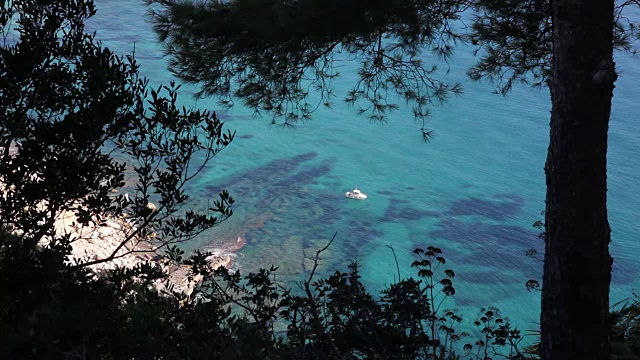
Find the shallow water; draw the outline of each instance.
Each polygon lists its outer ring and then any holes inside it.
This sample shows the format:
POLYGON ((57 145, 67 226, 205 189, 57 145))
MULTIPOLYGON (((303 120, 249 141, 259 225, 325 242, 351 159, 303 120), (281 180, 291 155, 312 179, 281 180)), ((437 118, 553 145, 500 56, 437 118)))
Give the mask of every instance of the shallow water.
MULTIPOLYGON (((539 294, 528 293, 523 284, 530 278, 541 278, 541 264, 523 255, 528 248, 543 249, 533 222, 542 219, 545 191, 543 166, 546 154, 550 105, 548 91, 518 87, 507 98, 492 93, 491 84, 467 82, 463 71, 474 61, 469 49, 458 49, 449 74, 439 74, 445 79, 463 81, 465 94, 434 110, 429 125, 437 136, 429 143, 422 143, 418 124, 414 123, 407 109, 393 113, 386 124, 371 123, 337 100, 332 110, 318 109, 312 120, 289 131, 268 126, 268 118, 253 117, 250 110, 237 106, 230 111, 221 111, 213 99, 192 101, 193 88, 183 87, 181 94, 183 103, 216 111, 238 135, 230 147, 222 152, 188 190, 197 198, 211 198, 224 187, 237 199, 233 218, 193 246, 214 247, 242 235, 248 241, 236 259, 236 265, 245 271, 272 264, 280 267, 281 280, 291 282, 301 279, 310 270, 310 258, 337 232, 336 241, 323 256, 321 275, 357 260, 362 264, 364 282, 374 290, 394 280, 397 268, 387 244, 394 246, 403 276, 411 276, 412 249, 432 245, 442 248, 450 266, 456 273, 456 296, 449 306, 458 308, 469 317, 475 315, 478 307, 494 305, 523 328, 534 328, 539 316, 539 294), (345 199, 342 194, 356 186, 370 196, 365 202, 345 199)), ((637 180, 640 170, 639 108, 640 88, 633 83, 640 77, 639 60, 623 54, 616 59, 621 75, 615 91, 608 156, 609 172, 609 210, 613 241, 610 249, 615 259, 612 288, 612 302, 628 297, 639 284, 636 261, 640 251, 637 205, 640 201, 637 180)), ((146 18, 144 6, 138 1, 97 1, 98 14, 89 24, 105 45, 124 55, 134 50, 143 74, 154 84, 167 83, 172 79, 146 18)), ((354 82, 348 74, 340 78, 336 85, 339 90, 354 82)), ((346 71, 354 65, 344 64, 346 71)))

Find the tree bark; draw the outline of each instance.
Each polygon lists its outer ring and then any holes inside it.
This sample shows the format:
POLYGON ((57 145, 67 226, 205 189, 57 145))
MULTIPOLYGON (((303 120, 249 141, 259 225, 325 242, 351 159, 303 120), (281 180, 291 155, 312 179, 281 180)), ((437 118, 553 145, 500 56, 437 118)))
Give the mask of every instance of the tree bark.
POLYGON ((613 60, 613 0, 551 0, 553 19, 553 47, 552 74, 549 81, 552 103, 550 130, 550 141, 545 169, 547 186, 545 223, 546 239, 542 296, 541 331, 542 359, 608 359, 610 355, 608 311, 612 259, 609 254, 610 230, 607 217, 606 198, 606 167, 607 135, 614 84, 617 77, 613 60))

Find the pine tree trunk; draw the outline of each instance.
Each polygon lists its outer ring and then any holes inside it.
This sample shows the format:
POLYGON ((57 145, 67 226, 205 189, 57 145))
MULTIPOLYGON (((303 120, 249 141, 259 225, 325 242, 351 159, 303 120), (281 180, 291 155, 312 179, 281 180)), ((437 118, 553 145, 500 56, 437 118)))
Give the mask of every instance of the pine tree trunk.
POLYGON ((551 0, 554 34, 554 45, 550 84, 552 107, 550 130, 550 142, 546 166, 547 195, 546 200, 546 246, 543 281, 541 322, 543 359, 608 359, 610 353, 608 314, 610 277, 612 260, 608 251, 610 236, 606 205, 606 168, 607 136, 613 90, 616 75, 612 56, 613 0, 551 0))

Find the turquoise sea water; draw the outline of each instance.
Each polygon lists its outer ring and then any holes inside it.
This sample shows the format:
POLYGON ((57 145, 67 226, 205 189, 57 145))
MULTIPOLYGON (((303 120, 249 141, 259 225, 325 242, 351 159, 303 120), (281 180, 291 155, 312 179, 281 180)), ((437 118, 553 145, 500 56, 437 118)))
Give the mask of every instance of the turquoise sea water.
MULTIPOLYGON (((539 316, 539 294, 528 293, 523 285, 528 279, 541 277, 541 264, 524 256, 525 249, 543 247, 532 224, 541 219, 545 194, 544 173, 550 105, 548 91, 518 87, 507 98, 493 94, 491 84, 466 81, 465 70, 474 60, 470 49, 458 49, 449 73, 441 72, 442 79, 463 81, 465 94, 434 110, 429 125, 437 134, 431 143, 424 144, 407 108, 393 113, 386 124, 371 123, 338 100, 345 95, 340 92, 332 110, 318 109, 312 120, 291 130, 270 127, 268 118, 253 117, 250 111, 238 105, 230 111, 222 111, 214 99, 192 100, 193 88, 183 87, 181 93, 183 104, 216 111, 238 135, 230 147, 217 156, 188 191, 197 199, 213 198, 222 187, 228 189, 237 200, 233 218, 197 242, 196 247, 217 248, 241 235, 248 241, 235 258, 235 266, 246 271, 271 264, 280 266, 281 280, 291 282, 303 278, 309 269, 311 256, 337 232, 336 241, 323 256, 321 274, 346 267, 350 260, 361 261, 364 281, 373 291, 394 280, 396 269, 392 254, 386 245, 394 246, 403 277, 411 275, 412 249, 432 245, 442 248, 451 268, 455 270, 457 294, 450 304, 471 319, 480 306, 497 306, 523 329, 534 328, 539 316), (365 202, 345 199, 343 193, 357 186, 370 196, 365 202)), ((616 59, 621 75, 615 92, 608 157, 609 171, 609 210, 612 233, 611 255, 615 258, 611 302, 625 298, 639 285, 637 259, 640 254, 638 215, 640 162, 640 114, 639 59, 620 54, 616 59)), ((134 52, 151 84, 167 84, 172 79, 140 1, 97 0, 98 14, 89 24, 104 44, 122 55, 134 52)), ((353 83, 353 64, 343 64, 342 76, 335 86, 339 91, 353 83)))

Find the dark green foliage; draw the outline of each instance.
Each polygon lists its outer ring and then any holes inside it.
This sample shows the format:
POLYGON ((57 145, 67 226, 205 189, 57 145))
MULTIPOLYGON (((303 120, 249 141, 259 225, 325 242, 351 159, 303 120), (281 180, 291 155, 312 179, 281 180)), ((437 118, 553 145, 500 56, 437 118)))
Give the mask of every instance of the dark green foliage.
MULTIPOLYGON (((170 244, 187 240, 231 215, 232 198, 224 191, 206 215, 182 209, 188 199, 183 186, 199 172, 208 161, 231 142, 233 134, 224 132, 222 122, 212 113, 182 109, 177 106, 177 86, 173 85, 148 92, 146 80, 139 77, 137 64, 132 56, 120 58, 96 42, 93 36, 85 33, 83 22, 96 12, 91 1, 24 1, 3 2, 0 11, 0 25, 4 39, 0 52, 0 150, 0 182, 7 191, 0 199, 0 222, 14 229, 23 242, 32 248, 45 240, 50 248, 68 253, 71 238, 55 232, 54 223, 63 211, 75 211, 78 226, 99 225, 126 215, 131 228, 123 230, 121 249, 126 241, 148 241, 149 252, 170 244), (135 179, 135 185, 124 188, 126 175, 135 179), (157 204, 155 211, 146 206, 150 201, 157 204), (156 233, 152 242, 148 236, 156 233)), ((84 262, 84 266, 113 259, 115 253, 107 258, 84 262)))
POLYGON ((215 270, 205 267, 197 254, 189 260, 196 272, 206 276, 200 290, 201 305, 223 302, 232 303, 237 311, 250 324, 258 339, 274 338, 273 347, 264 347, 263 357, 290 357, 304 359, 358 359, 362 358, 413 359, 418 358, 455 359, 459 358, 484 359, 494 356, 513 359, 526 359, 517 349, 522 338, 517 330, 511 328, 508 319, 500 317, 497 310, 485 311, 482 326, 476 336, 458 330, 463 319, 454 311, 440 309, 453 294, 453 271, 440 269, 445 260, 438 248, 430 247, 425 250, 416 249, 418 259, 414 262, 419 278, 403 279, 384 289, 379 297, 371 295, 360 281, 358 263, 351 264, 347 272, 337 272, 325 279, 314 279, 315 266, 307 280, 299 284, 299 289, 286 289, 273 282, 274 269, 243 277, 224 269, 215 270), (277 338, 275 329, 286 327, 284 340, 277 338))
MULTIPOLYGON (((549 0, 473 0, 475 11, 468 40, 477 47, 476 52, 481 55, 480 60, 469 70, 468 75, 474 80, 487 79, 495 83, 497 92, 507 94, 516 83, 528 84, 535 87, 546 86, 550 73, 553 44, 553 31, 551 15, 551 5, 549 0)), ((615 8, 614 48, 634 52, 631 41, 637 34, 637 19, 626 18, 624 11, 627 6, 638 4, 634 1, 619 2, 615 8)))
MULTIPOLYGON (((546 238, 545 226, 544 222, 538 219, 532 226, 539 231, 538 238, 544 242, 546 238)), ((526 281, 525 286, 529 292, 535 290, 540 291, 540 281, 534 279, 530 279, 526 281)), ((538 255, 537 249, 531 248, 525 252, 525 256, 535 260, 541 263, 545 261, 538 255)), ((540 214, 544 216, 544 211, 540 214)))
POLYGON ((640 359, 640 308, 639 295, 634 292, 633 298, 626 302, 622 307, 611 312, 610 316, 611 332, 611 344, 612 360, 634 359, 640 359))
MULTIPOLYGON (((90 269, 66 265, 58 252, 45 248, 34 251, 8 232, 4 232, 0 238, 0 280, 5 291, 0 296, 0 351, 10 359, 44 358, 155 359, 159 358, 202 359, 222 358, 229 359, 350 359, 373 358, 398 359, 432 358, 437 359, 486 359, 490 355, 514 359, 525 359, 517 351, 520 335, 510 329, 508 320, 500 318, 496 310, 484 312, 478 337, 458 331, 462 318, 452 310, 436 310, 448 296, 443 290, 451 283, 442 284, 433 276, 404 279, 385 289, 379 298, 369 294, 359 279, 358 264, 352 264, 348 272, 337 272, 325 279, 314 279, 312 273, 299 290, 284 289, 273 281, 276 268, 244 276, 222 268, 215 270, 203 259, 207 254, 196 253, 183 262, 192 266, 193 272, 205 277, 191 300, 178 293, 157 293, 151 280, 164 278, 162 271, 150 264, 142 264, 132 269, 116 269, 97 276, 90 269)), ((429 260, 428 255, 416 261, 429 260)), ((427 265, 417 265, 422 271, 427 265)), ((446 274, 440 279, 451 279, 446 274)))
POLYGON ((154 350, 144 342, 156 335, 149 331, 171 323, 171 300, 158 296, 157 291, 151 291, 144 281, 164 276, 158 269, 143 265, 133 269, 117 271, 101 279, 95 278, 90 270, 74 269, 63 263, 62 253, 46 248, 34 251, 18 239, 4 234, 0 240, 0 277, 3 289, 0 302, 2 306, 0 352, 11 359, 53 359, 76 354, 81 358, 101 358, 103 353, 108 354, 104 358, 120 358, 137 350, 141 356, 154 350), (134 280, 137 276, 144 274, 144 280, 140 281, 134 280))
MULTIPOLYGON (((632 297, 613 305, 609 313, 610 325, 611 353, 610 359, 615 360, 633 360, 640 359, 640 305, 638 293, 634 292, 632 297)), ((540 351, 539 330, 532 333, 539 339, 525 348, 527 354, 533 358, 540 359, 540 351)))
POLYGON ((481 58, 475 66, 468 71, 471 79, 478 80, 484 77, 496 83, 498 92, 506 94, 516 82, 530 83, 534 86, 543 86, 550 73, 550 61, 552 49, 552 33, 551 20, 548 0, 512 0, 508 1, 492 0, 477 0, 476 5, 478 11, 473 20, 470 39, 473 44, 478 46, 477 52, 481 53, 481 58))
POLYGON ((144 251, 155 252, 172 244, 186 241, 231 215, 232 198, 224 191, 205 215, 182 209, 189 199, 183 188, 211 158, 231 142, 233 134, 223 131, 221 122, 215 114, 178 108, 175 84, 147 92, 147 81, 138 76, 138 66, 132 56, 121 59, 84 32, 84 21, 95 13, 92 1, 23 1, 0 2, 0 28, 3 40, 0 50, 0 205, 0 317, 0 354, 13 358, 156 358, 180 352, 180 332, 190 330, 183 324, 194 312, 181 304, 185 296, 170 293, 163 297, 151 284, 167 277, 155 264, 142 263, 131 269, 118 269, 97 275, 88 266, 112 260, 134 250, 130 245, 144 245, 144 251), (77 213, 77 227, 102 226, 109 220, 126 218, 127 224, 117 236, 117 249, 104 258, 70 260, 71 246, 80 236, 56 232, 54 224, 65 210, 77 213), (125 176, 134 178, 134 184, 125 187, 125 176), (147 206, 152 201, 157 204, 154 208, 147 206))
MULTIPOLYGON (((378 298, 370 295, 359 280, 358 265, 352 264, 348 272, 337 272, 325 279, 308 279, 299 289, 287 290, 273 282, 276 268, 245 276, 224 269, 212 270, 204 260, 204 254, 195 254, 185 261, 193 266, 194 272, 207 277, 198 289, 197 300, 186 301, 181 294, 159 294, 148 282, 164 275, 149 264, 128 270, 121 269, 95 277, 90 270, 65 266, 57 252, 46 249, 32 251, 22 246, 17 238, 5 232, 0 239, 0 280, 7 291, 0 296, 2 311, 0 319, 0 350, 10 358, 63 358, 67 357, 112 359, 129 358, 165 358, 292 359, 370 358, 403 359, 428 358, 442 359, 537 358, 520 350, 522 335, 494 308, 482 309, 473 323, 465 323, 454 310, 435 310, 446 299, 445 287, 450 286, 451 271, 432 268, 435 275, 405 279, 390 285, 378 298), (438 295, 431 300, 431 289, 438 295)), ((635 352, 637 304, 612 313, 613 358, 627 359, 635 352)), ((428 263, 442 264, 432 256, 428 255, 416 259, 417 272, 429 269, 428 263)), ((436 248, 415 251, 420 255, 439 252, 436 248)))
POLYGON ((168 358, 195 359, 226 358, 235 359, 262 358, 263 349, 276 346, 277 342, 265 331, 245 318, 231 315, 223 298, 202 303, 186 302, 182 294, 160 293, 150 284, 155 279, 161 279, 166 275, 152 264, 142 264, 132 269, 119 269, 97 276, 90 270, 65 265, 58 252, 47 249, 31 250, 15 238, 7 238, 5 234, 0 241, 0 279, 2 283, 0 323, 0 353, 11 359, 56 359, 77 357, 83 359, 149 359, 168 358))
POLYGON ((230 106, 236 97, 257 111, 266 111, 285 120, 285 125, 309 117, 311 112, 321 105, 329 106, 333 93, 331 81, 338 73, 333 63, 354 58, 360 61, 359 80, 346 95, 346 101, 352 105, 358 104, 360 113, 365 113, 373 120, 383 120, 388 112, 398 107, 396 97, 412 104, 415 118, 424 119, 428 113, 427 106, 440 102, 451 93, 460 94, 460 84, 449 85, 434 78, 435 66, 425 66, 418 56, 426 45, 440 58, 448 59, 459 36, 452 27, 466 5, 461 0, 433 1, 404 0, 400 1, 282 1, 240 0, 225 2, 212 1, 200 2, 164 0, 150 0, 155 29, 169 56, 169 68, 185 82, 202 84, 201 95, 214 95, 230 106), (309 102, 308 97, 310 91, 316 91, 320 99, 309 102))
MULTIPOLYGON (((0 351, 11 359, 68 358, 135 359, 158 358, 202 359, 218 358, 237 359, 259 358, 264 359, 355 359, 364 358, 409 359, 421 358, 456 359, 465 352, 464 358, 485 359, 477 354, 496 354, 507 341, 519 340, 518 333, 509 333, 508 321, 503 328, 498 326, 503 320, 486 312, 481 337, 474 341, 468 333, 456 333, 462 318, 451 310, 435 311, 447 296, 444 289, 452 286, 428 275, 402 280, 386 289, 378 299, 370 295, 359 280, 358 265, 354 263, 346 273, 338 272, 325 279, 309 279, 296 294, 273 283, 274 268, 243 276, 222 268, 214 270, 204 260, 205 254, 196 253, 183 262, 191 265, 194 273, 205 277, 192 301, 177 293, 158 293, 150 282, 165 275, 151 264, 142 264, 133 269, 118 269, 96 276, 91 270, 66 265, 58 252, 45 248, 33 251, 6 231, 0 239, 0 278, 8 291, 1 296, 2 307, 0 351), (275 329, 286 325, 286 341, 275 329), (458 341, 465 338, 470 343, 463 348, 458 341)), ((525 358, 512 351, 502 354, 507 358, 525 358)), ((430 266, 416 265, 422 270, 430 266)), ((446 273, 441 279, 451 279, 446 273)), ((430 259, 423 256, 418 262, 430 259)))
MULTIPOLYGON (((308 117, 320 105, 329 106, 334 93, 331 86, 332 79, 339 75, 335 65, 344 60, 359 62, 358 79, 345 98, 347 103, 359 106, 358 114, 367 114, 371 120, 383 120, 389 112, 399 107, 393 98, 397 96, 412 106, 415 118, 422 120, 429 114, 428 106, 437 104, 451 93, 460 94, 462 90, 459 84, 449 85, 434 77, 435 66, 422 63, 419 56, 424 49, 430 50, 441 59, 449 60, 458 41, 467 41, 475 46, 480 59, 467 73, 474 80, 485 78, 496 83, 497 91, 505 94, 517 83, 525 83, 536 87, 545 85, 550 72, 550 63, 553 42, 549 0, 525 0, 373 1, 271 1, 255 0, 211 1, 146 0, 150 7, 155 30, 169 57, 169 68, 184 81, 201 85, 201 96, 217 96, 223 104, 231 106, 235 97, 254 110, 270 112, 275 118, 284 117, 284 125, 308 117), (317 101, 307 100, 312 91, 320 96, 317 101), (470 16, 471 21, 459 21, 470 16)), ((636 20, 625 17, 624 8, 638 2, 626 1, 616 5, 615 48, 632 51, 631 40, 637 33, 636 20)), ((431 134, 423 127, 423 134, 427 137, 431 134)))

